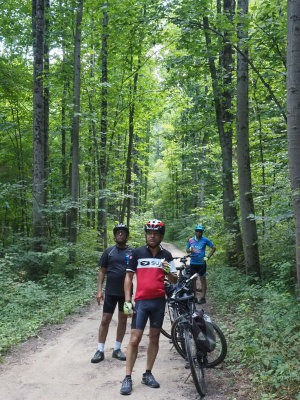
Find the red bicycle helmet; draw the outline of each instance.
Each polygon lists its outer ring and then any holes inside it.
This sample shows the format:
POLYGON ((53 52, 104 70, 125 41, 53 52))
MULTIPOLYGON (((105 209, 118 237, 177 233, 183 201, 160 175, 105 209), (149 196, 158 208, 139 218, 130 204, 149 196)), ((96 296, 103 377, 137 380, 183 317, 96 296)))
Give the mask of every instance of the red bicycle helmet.
POLYGON ((162 221, 155 219, 153 220, 149 220, 145 225, 144 229, 146 232, 150 230, 153 230, 161 232, 163 235, 165 232, 165 225, 162 221))

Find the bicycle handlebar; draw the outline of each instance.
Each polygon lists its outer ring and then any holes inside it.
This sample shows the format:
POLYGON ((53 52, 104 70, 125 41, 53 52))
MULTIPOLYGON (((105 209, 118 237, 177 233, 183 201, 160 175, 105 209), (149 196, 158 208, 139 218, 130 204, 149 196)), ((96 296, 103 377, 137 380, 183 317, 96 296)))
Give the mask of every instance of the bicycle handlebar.
MULTIPOLYGON (((190 292, 190 288, 187 287, 187 284, 191 281, 199 276, 199 273, 195 273, 189 278, 185 281, 184 285, 177 289, 174 293, 172 297, 172 299, 177 301, 177 300, 176 296, 181 292, 186 292, 184 293, 190 292)), ((181 301, 185 301, 190 299, 194 297, 194 294, 191 294, 191 295, 183 297, 181 301)))
POLYGON ((182 256, 173 257, 173 259, 183 259, 191 257, 191 255, 189 254, 182 256))
POLYGON ((194 297, 193 293, 192 295, 189 295, 181 297, 173 297, 169 300, 172 302, 178 303, 183 302, 185 302, 194 298, 194 297))

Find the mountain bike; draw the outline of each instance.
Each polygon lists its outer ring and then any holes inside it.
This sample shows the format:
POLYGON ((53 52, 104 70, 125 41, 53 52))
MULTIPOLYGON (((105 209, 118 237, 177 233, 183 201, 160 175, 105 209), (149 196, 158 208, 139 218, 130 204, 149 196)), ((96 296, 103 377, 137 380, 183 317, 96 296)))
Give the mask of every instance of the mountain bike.
MULTIPOLYGON (((193 280, 197 278, 198 274, 190 275, 183 272, 182 267, 180 265, 181 273, 178 284, 174 285, 173 291, 167 301, 167 307, 168 313, 171 323, 171 339, 174 346, 181 356, 186 359, 186 352, 184 332, 182 321, 186 320, 187 316, 191 317, 196 310, 195 296, 193 290, 193 280)), ((215 349, 207 354, 206 361, 206 368, 212 368, 220 364, 225 359, 227 352, 227 343, 224 334, 215 322, 211 321, 211 318, 203 311, 203 318, 210 323, 213 329, 215 340, 215 349)), ((165 334, 168 338, 170 333, 164 329, 165 334)), ((186 256, 184 260, 186 263, 186 256)))
MULTIPOLYGON (((179 272, 178 281, 176 285, 170 285, 169 294, 166 305, 166 320, 161 331, 166 337, 170 339, 178 352, 183 358, 187 358, 184 333, 181 316, 192 315, 196 309, 196 299, 193 287, 193 280, 197 278, 199 274, 190 275, 186 264, 187 260, 190 256, 185 256, 183 257, 178 257, 182 264, 176 268, 179 272)), ((215 347, 213 351, 206 354, 206 368, 211 368, 215 367, 225 360, 227 352, 227 344, 226 339, 222 331, 215 322, 211 321, 210 317, 204 313, 204 319, 210 322, 213 328, 215 336, 215 347)))
MULTIPOLYGON (((198 275, 194 274, 194 276, 190 277, 186 263, 190 255, 188 255, 181 257, 174 257, 174 259, 180 259, 181 265, 175 268, 178 272, 179 270, 178 281, 176 284, 169 284, 167 281, 165 287, 167 294, 166 308, 163 326, 161 330, 162 334, 169 339, 171 339, 171 328, 174 322, 180 315, 184 314, 187 310, 186 305, 182 306, 172 300, 172 298, 178 294, 183 286, 185 287, 185 292, 191 293, 193 289, 192 282, 198 275)), ((189 307, 191 311, 195 309, 195 303, 196 297, 192 295, 189 301, 189 307)))

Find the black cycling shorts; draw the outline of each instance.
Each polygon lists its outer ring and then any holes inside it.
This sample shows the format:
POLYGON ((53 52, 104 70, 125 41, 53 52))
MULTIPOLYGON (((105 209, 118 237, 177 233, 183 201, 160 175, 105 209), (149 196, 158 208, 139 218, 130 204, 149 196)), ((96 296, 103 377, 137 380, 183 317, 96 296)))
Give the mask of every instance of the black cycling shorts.
POLYGON ((190 264, 189 268, 190 270, 191 275, 193 275, 195 273, 199 273, 200 276, 206 276, 206 263, 202 264, 190 264))
POLYGON ((103 313, 106 313, 113 314, 115 310, 117 304, 118 302, 118 310, 123 313, 123 309, 125 298, 124 296, 118 296, 105 294, 105 296, 103 308, 103 313))
POLYGON ((150 323, 150 328, 156 328, 161 329, 163 322, 165 311, 165 298, 154 298, 156 299, 137 300, 135 303, 135 308, 132 319, 132 323, 131 328, 136 329, 144 330, 149 317, 150 323))

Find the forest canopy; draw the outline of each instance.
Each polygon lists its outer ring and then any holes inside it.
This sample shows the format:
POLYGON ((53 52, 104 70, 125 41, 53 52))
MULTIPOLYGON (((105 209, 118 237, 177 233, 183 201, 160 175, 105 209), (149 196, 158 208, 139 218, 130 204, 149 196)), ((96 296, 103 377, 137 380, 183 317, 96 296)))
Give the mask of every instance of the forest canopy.
MULTIPOLYGON (((107 246, 108 234, 115 223, 124 222, 140 231, 144 221, 151 216, 166 221, 168 239, 185 241, 192 231, 193 224, 202 222, 213 236, 226 263, 244 270, 246 274, 267 281, 278 278, 283 287, 293 288, 296 279, 295 240, 295 219, 292 193, 290 187, 286 105, 287 45, 287 11, 285 2, 241 1, 136 1, 36 1, 2 3, 0 75, 1 138, 0 163, 1 185, 0 236, 4 252, 31 250, 45 254, 57 246, 68 246, 70 264, 76 264, 76 246, 82 233, 93 231, 95 246, 100 250, 107 246)), ((29 279, 39 278, 49 271, 48 267, 30 271, 23 267, 29 279)))

